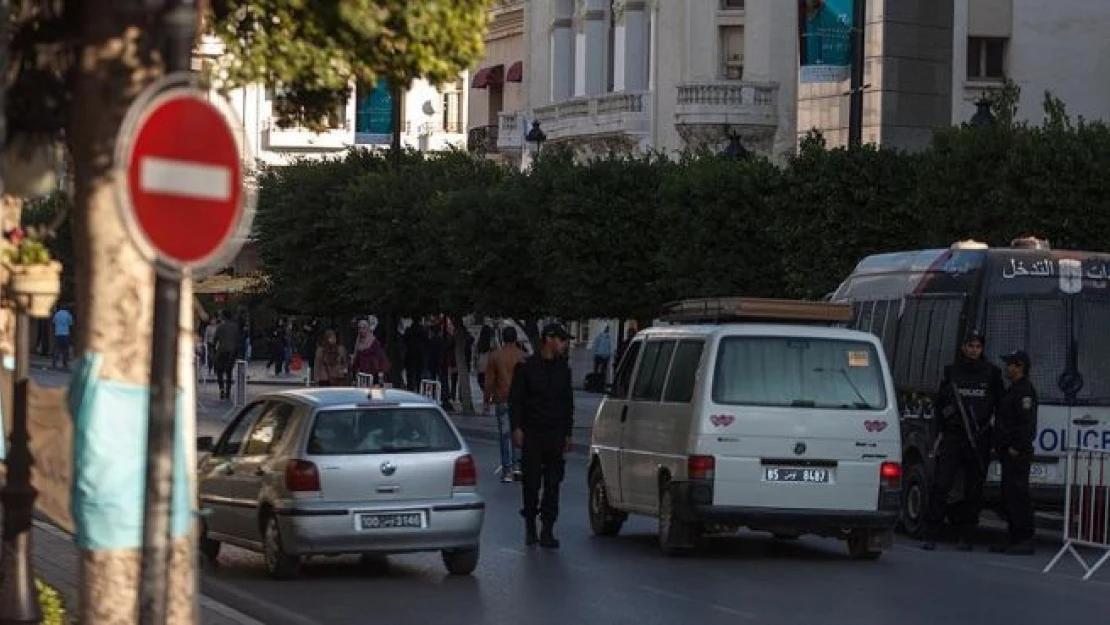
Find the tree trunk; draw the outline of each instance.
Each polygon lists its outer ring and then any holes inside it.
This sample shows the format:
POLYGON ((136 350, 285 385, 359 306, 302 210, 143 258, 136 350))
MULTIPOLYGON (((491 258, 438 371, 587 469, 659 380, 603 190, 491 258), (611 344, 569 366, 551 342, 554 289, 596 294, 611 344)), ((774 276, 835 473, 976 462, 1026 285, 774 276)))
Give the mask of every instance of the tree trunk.
POLYGON ((470 363, 465 352, 469 338, 469 331, 466 327, 462 317, 457 315, 452 317, 455 328, 455 344, 454 348, 457 373, 459 377, 458 381, 460 410, 464 414, 474 414, 475 412, 472 392, 470 363))
MULTIPOLYGON (((149 381, 153 319, 153 272, 131 243, 117 214, 113 166, 113 147, 124 116, 133 98, 160 74, 160 65, 152 51, 157 40, 149 30, 150 14, 134 0, 101 0, 69 4, 81 12, 68 19, 79 28, 72 110, 67 134, 75 170, 74 232, 76 253, 78 352, 87 358, 95 353, 102 358, 99 379, 133 387, 146 387, 149 381)), ((140 543, 105 549, 81 548, 80 622, 92 623, 133 623, 136 617, 139 582, 140 543)), ((169 624, 197 623, 194 541, 187 535, 173 541, 168 606, 169 624)), ((186 440, 190 440, 195 402, 192 396, 191 319, 191 288, 187 283, 182 293, 182 339, 179 348, 179 385, 186 390, 185 405, 186 440)), ((102 413, 88 415, 89 422, 141 423, 146 414, 102 413)), ((95 499, 104 490, 77 466, 75 479, 81 481, 95 499)), ((120 515, 119 524, 130 526, 135 520, 130 512, 120 515)), ((80 440, 87 428, 77 428, 75 447, 86 444, 80 440)), ((127 411, 145 412, 144 407, 127 404, 127 411)), ((139 453, 143 450, 118 449, 120 455, 139 453)), ((188 471, 191 491, 193 473, 188 471)), ((78 514, 79 531, 83 523, 78 514)))

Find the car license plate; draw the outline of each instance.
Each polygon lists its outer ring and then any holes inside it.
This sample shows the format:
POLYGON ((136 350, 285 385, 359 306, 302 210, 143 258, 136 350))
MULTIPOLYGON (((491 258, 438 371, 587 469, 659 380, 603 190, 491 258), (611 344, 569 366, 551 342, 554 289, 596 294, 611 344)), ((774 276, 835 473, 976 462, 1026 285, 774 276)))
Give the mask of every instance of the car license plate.
MULTIPOLYGON (((1030 481, 1036 483, 1042 483, 1051 481, 1054 477, 1054 472, 1051 465, 1042 463, 1035 463, 1030 465, 1030 481)), ((994 478, 1000 480, 1001 478, 1001 465, 998 463, 994 463, 994 478)))
POLYGON ((419 529, 425 527, 425 516, 423 512, 415 512, 359 514, 359 527, 363 530, 396 529, 419 529))
POLYGON ((813 468, 764 467, 764 481, 771 482, 812 483, 828 483, 830 480, 830 473, 829 469, 813 468))

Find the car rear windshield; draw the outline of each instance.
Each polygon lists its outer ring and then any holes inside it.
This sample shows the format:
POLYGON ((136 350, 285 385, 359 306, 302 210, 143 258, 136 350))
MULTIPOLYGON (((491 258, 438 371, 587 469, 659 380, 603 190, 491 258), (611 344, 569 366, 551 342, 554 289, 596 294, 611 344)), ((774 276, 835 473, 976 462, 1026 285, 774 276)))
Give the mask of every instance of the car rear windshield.
POLYGON ((887 398, 878 356, 871 343, 846 340, 784 337, 729 337, 721 340, 714 377, 713 398, 715 403, 722 404, 856 410, 880 410, 886 408, 887 398))
POLYGON ((431 408, 359 408, 321 411, 316 416, 309 439, 308 453, 312 455, 356 455, 363 454, 441 452, 461 450, 461 442, 438 410, 431 408))

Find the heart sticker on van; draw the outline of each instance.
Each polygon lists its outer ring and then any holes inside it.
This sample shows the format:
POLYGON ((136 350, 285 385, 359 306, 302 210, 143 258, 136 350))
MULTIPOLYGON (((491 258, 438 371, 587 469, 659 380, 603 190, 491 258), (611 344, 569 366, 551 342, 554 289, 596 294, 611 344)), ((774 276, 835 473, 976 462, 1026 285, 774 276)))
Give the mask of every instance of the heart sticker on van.
POLYGON ((869 420, 864 422, 865 428, 868 432, 881 432, 886 429, 887 425, 887 421, 869 420))
POLYGON ((734 422, 735 418, 731 415, 713 415, 710 419, 711 423, 715 426, 720 427, 728 427, 734 422))

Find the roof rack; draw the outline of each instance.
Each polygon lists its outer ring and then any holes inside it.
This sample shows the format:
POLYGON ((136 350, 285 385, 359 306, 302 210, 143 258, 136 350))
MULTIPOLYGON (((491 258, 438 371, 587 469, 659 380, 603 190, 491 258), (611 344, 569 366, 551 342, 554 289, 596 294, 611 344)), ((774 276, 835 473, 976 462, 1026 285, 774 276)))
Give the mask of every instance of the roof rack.
POLYGON ((664 305, 660 318, 664 322, 691 324, 747 323, 792 323, 834 325, 849 322, 853 314, 850 304, 781 299, 732 297, 719 298, 706 298, 682 300, 664 305))

